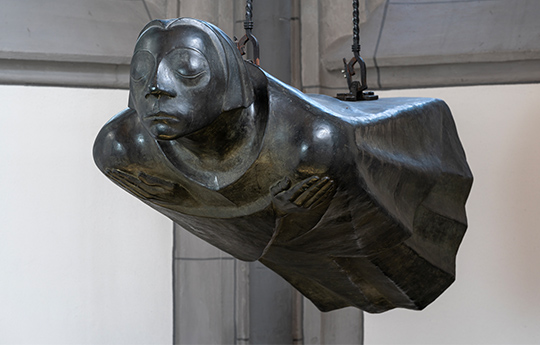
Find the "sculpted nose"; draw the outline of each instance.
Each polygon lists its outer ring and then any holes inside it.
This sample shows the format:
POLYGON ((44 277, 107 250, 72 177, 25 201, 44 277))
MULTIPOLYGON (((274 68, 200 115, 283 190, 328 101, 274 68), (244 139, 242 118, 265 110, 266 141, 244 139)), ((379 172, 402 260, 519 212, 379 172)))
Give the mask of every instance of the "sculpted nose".
POLYGON ((159 85, 150 85, 146 97, 153 96, 158 97, 158 98, 163 96, 174 97, 176 96, 176 92, 172 89, 163 87, 159 85))
POLYGON ((175 90, 171 88, 164 87, 158 84, 154 84, 149 86, 148 91, 146 95, 146 98, 153 96, 159 98, 163 96, 171 97, 176 97, 177 94, 175 90))
POLYGON ((146 98, 153 96, 159 98, 163 96, 171 97, 176 97, 177 93, 174 88, 173 76, 171 76, 168 70, 162 68, 158 68, 158 70, 154 77, 148 85, 148 89, 146 94, 146 98))

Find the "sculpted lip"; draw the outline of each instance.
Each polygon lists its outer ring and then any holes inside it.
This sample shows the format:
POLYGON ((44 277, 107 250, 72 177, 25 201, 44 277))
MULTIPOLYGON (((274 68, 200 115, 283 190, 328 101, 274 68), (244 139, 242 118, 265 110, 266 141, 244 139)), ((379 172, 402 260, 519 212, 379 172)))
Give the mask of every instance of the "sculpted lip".
POLYGON ((162 120, 175 121, 179 121, 178 118, 172 115, 162 112, 157 112, 159 113, 152 114, 145 116, 145 120, 158 121, 162 120))

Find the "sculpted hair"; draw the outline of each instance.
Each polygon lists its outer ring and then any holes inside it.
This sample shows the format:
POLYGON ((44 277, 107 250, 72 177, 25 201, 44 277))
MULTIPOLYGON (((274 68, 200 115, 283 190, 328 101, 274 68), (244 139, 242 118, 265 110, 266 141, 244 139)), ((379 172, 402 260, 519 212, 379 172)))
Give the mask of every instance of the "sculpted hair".
MULTIPOLYGON (((219 28, 209 23, 199 20, 191 18, 176 18, 178 19, 160 20, 154 20, 150 22, 143 28, 138 37, 137 42, 150 28, 157 27, 167 30, 179 26, 185 26, 197 29, 207 35, 215 45, 218 50, 218 55, 224 69, 224 72, 227 82, 222 109, 223 112, 243 107, 247 107, 253 103, 254 99, 253 88, 244 62, 234 42, 219 28)), ((130 96, 130 108, 133 108, 130 96)))

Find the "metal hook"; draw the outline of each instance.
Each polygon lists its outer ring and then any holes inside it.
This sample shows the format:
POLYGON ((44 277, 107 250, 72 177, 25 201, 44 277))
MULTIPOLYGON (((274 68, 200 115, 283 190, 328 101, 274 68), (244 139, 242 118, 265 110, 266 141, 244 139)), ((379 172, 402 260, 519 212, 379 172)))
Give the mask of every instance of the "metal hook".
POLYGON ((238 40, 234 40, 242 56, 246 54, 246 43, 251 42, 253 49, 253 62, 258 66, 260 65, 259 52, 259 43, 257 39, 252 34, 253 25, 252 16, 252 11, 253 7, 252 4, 252 0, 246 0, 246 17, 244 23, 245 35, 238 40))
POLYGON ((371 91, 363 92, 368 88, 366 80, 366 66, 364 61, 360 56, 359 31, 359 12, 358 7, 359 5, 358 0, 353 0, 353 41, 352 50, 354 57, 347 63, 347 59, 343 58, 344 67, 343 72, 348 84, 349 93, 338 93, 336 97, 341 100, 350 101, 375 100, 379 97, 371 91), (360 68, 360 81, 352 81, 352 77, 356 74, 354 66, 357 62, 360 68))

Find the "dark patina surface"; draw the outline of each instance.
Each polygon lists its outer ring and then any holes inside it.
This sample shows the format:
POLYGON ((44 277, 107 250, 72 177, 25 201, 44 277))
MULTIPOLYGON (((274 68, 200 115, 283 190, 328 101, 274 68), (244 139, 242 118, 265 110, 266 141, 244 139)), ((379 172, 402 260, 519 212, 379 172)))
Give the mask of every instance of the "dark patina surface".
POLYGON ((306 95, 280 82, 251 63, 243 61, 233 42, 218 28, 199 20, 183 18, 169 21, 153 21, 143 30, 137 42, 132 62, 129 107, 112 118, 99 133, 94 146, 94 159, 101 171, 122 188, 201 238, 242 260, 259 260, 285 278, 324 312, 351 305, 370 312, 382 312, 395 307, 422 309, 442 293, 454 280, 456 252, 466 229, 465 202, 473 180, 450 111, 443 101, 429 98, 390 98, 367 102, 345 102, 323 95, 306 95))

